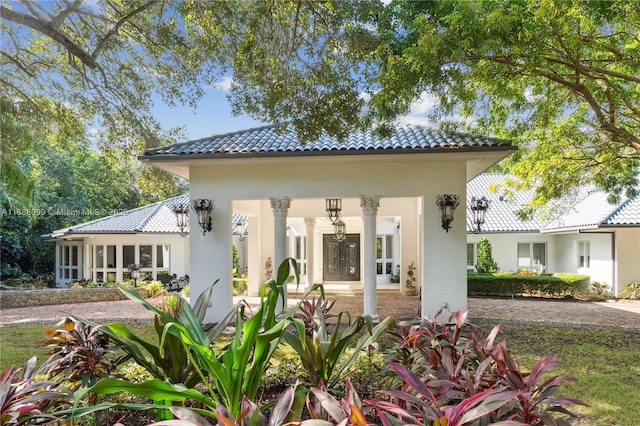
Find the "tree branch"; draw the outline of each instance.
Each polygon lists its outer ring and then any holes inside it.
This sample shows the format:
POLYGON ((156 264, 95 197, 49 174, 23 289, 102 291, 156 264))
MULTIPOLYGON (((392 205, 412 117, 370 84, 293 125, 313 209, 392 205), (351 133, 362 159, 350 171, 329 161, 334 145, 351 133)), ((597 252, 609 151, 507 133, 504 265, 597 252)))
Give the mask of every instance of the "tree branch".
POLYGON ((2 18, 18 24, 23 25, 49 37, 61 45, 73 56, 79 59, 83 64, 92 69, 99 67, 94 58, 77 45, 66 35, 53 28, 50 23, 42 21, 36 18, 17 12, 0 4, 0 14, 2 18))

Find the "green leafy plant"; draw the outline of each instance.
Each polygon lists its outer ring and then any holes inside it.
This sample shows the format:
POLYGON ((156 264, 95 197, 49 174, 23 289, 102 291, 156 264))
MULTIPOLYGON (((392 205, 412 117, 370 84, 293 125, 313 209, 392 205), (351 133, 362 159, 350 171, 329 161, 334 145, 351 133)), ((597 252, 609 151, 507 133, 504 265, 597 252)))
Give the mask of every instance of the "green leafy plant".
POLYGON ((621 294, 622 298, 625 299, 640 299, 640 284, 636 282, 635 282, 625 286, 625 287, 621 294))
POLYGON ((492 256, 492 249, 491 244, 486 237, 482 237, 479 241, 477 247, 477 260, 476 269, 478 273, 491 273, 498 272, 499 270, 498 266, 492 256))
MULTIPOLYGON (((199 320, 186 305, 182 311, 184 315, 179 321, 175 321, 175 317, 151 306, 138 295, 132 292, 127 292, 128 297, 140 300, 149 309, 159 316, 164 325, 163 339, 170 335, 179 339, 187 354, 188 364, 200 377, 200 382, 206 387, 207 395, 181 384, 172 384, 156 379, 141 383, 130 383, 126 381, 111 378, 101 381, 87 391, 103 394, 110 394, 124 391, 168 404, 174 404, 189 399, 200 404, 205 408, 192 409, 198 414, 213 417, 218 404, 223 404, 235 419, 242 413, 242 404, 245 397, 254 400, 273 353, 297 306, 279 320, 278 300, 284 295, 284 286, 291 270, 290 263, 295 267, 295 259, 286 259, 278 269, 277 280, 271 280, 262 286, 260 291, 261 301, 257 310, 247 321, 243 320, 243 308, 239 303, 231 312, 236 318, 235 331, 230 343, 217 354, 211 348, 209 338, 202 328, 199 320)), ((76 407, 74 413, 78 416, 113 407, 119 405, 105 402, 92 407, 76 407)), ((122 404, 135 409, 149 409, 149 405, 122 404)), ((76 406, 83 397, 83 392, 76 392, 75 398, 76 406)), ((217 325, 222 329, 228 324, 226 320, 217 325)), ((130 335, 130 339, 137 339, 134 335, 130 335)), ((67 415, 68 411, 60 414, 67 415)))
POLYGON ((415 262, 412 261, 407 268, 407 278, 405 282, 405 286, 404 290, 406 295, 412 296, 416 295, 418 292, 415 285, 416 281, 415 272, 416 268, 415 266, 415 262))
POLYGON ((88 387, 93 385, 98 381, 109 376, 114 370, 118 364, 116 357, 116 347, 111 344, 109 337, 97 326, 88 325, 75 321, 71 318, 67 318, 57 325, 62 325, 61 329, 44 329, 49 336, 44 342, 50 350, 46 353, 51 357, 43 364, 47 369, 47 377, 62 377, 65 381, 78 386, 88 387))
POLYGON ((159 281, 152 281, 146 285, 147 295, 147 297, 157 297, 167 295, 168 293, 163 283, 159 281))
POLYGON ((298 355, 306 372, 312 386, 318 386, 321 382, 326 384, 329 388, 333 388, 348 370, 362 349, 375 342, 385 330, 390 329, 395 323, 394 318, 388 317, 374 327, 371 318, 367 316, 358 316, 352 320, 348 312, 339 313, 332 324, 327 323, 328 311, 324 296, 302 305, 303 309, 297 312, 293 317, 294 331, 284 330, 284 339, 298 355), (353 347, 353 351, 349 356, 345 356, 346 350, 353 347), (367 332, 362 334, 363 329, 367 332))
POLYGON ((46 410, 55 403, 69 398, 71 392, 60 386, 60 381, 37 381, 36 376, 44 372, 42 368, 36 372, 36 357, 34 356, 26 363, 24 368, 20 369, 11 366, 0 373, 0 425, 20 425, 33 424, 47 420, 51 421, 55 417, 45 414, 46 410))
POLYGON ((598 295, 603 295, 610 290, 611 286, 605 282, 593 281, 591 284, 591 290, 595 292, 598 295))

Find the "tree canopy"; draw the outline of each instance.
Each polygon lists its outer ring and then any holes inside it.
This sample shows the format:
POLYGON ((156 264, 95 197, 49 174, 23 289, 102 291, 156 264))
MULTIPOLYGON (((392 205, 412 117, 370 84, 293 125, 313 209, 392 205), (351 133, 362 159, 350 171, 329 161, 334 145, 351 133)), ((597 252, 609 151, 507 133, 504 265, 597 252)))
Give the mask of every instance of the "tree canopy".
POLYGON ((106 132, 105 142, 142 149, 176 140, 181 134, 168 132, 149 114, 152 94, 159 93, 165 101, 195 105, 206 87, 223 75, 234 75, 230 99, 235 111, 280 126, 293 126, 303 140, 312 140, 323 131, 340 139, 359 127, 376 126, 383 133, 425 93, 437 100, 428 118, 445 130, 464 131, 512 139, 522 149, 505 165, 517 178, 513 185, 536 187, 537 195, 531 209, 570 193, 581 183, 595 183, 615 196, 636 194, 640 147, 640 0, 583 1, 525 0, 497 1, 424 1, 394 0, 386 5, 377 0, 343 1, 284 0, 280 1, 115 0, 101 1, 58 0, 51 2, 4 2, 0 7, 3 41, 1 86, 10 99, 16 99, 47 118, 56 133, 76 131, 78 126, 98 118, 106 132))

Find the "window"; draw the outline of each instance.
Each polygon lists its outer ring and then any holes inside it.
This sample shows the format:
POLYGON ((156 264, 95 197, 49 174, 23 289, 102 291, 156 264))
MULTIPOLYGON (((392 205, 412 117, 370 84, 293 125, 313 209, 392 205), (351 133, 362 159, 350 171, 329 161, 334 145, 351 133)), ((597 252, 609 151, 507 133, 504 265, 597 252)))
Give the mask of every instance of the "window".
POLYGON ((102 245, 98 245, 95 247, 96 251, 95 254, 96 258, 95 262, 96 268, 103 268, 104 266, 104 246, 102 245))
POLYGON ((106 246, 107 268, 115 268, 116 266, 116 247, 117 246, 113 245, 106 246))
POLYGON ((122 261, 123 268, 127 268, 130 264, 135 264, 135 246, 131 245, 126 245, 124 246, 123 247, 122 255, 123 263, 122 261))
POLYGON ((474 243, 468 243, 467 246, 467 269, 472 269, 475 267, 476 261, 476 244, 474 243))
POLYGON ((546 265, 546 243, 518 243, 517 247, 518 265, 518 269, 537 269, 541 268, 544 269, 546 265))
POLYGON ((590 241, 578 241, 578 268, 590 268, 590 241))
POLYGON ((306 246, 305 248, 306 241, 306 237, 302 236, 295 236, 294 239, 294 256, 293 256, 297 263, 297 269, 298 274, 302 274, 302 275, 306 274, 306 246))
POLYGON ((391 275, 393 272, 393 266, 394 262, 393 255, 393 235, 385 235, 376 237, 376 273, 379 275, 391 275))
POLYGON ((169 247, 168 243, 163 245, 156 245, 156 268, 169 268, 169 247))
POLYGON ((153 245, 142 245, 139 247, 140 251, 139 260, 139 264, 144 268, 151 268, 152 266, 152 255, 153 251, 152 249, 153 245))

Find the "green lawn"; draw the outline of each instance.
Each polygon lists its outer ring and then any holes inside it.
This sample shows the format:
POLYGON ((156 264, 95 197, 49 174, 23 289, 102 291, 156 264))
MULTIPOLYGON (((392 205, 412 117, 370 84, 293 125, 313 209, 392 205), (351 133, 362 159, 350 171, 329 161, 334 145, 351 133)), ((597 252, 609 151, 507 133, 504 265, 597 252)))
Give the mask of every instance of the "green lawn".
MULTIPOLYGON (((575 425, 586 426, 637 426, 640 422, 640 403, 637 398, 640 393, 640 333, 603 331, 540 326, 502 325, 499 339, 507 338, 507 346, 525 366, 530 367, 541 356, 557 355, 561 366, 557 373, 570 374, 578 379, 577 383, 566 386, 563 393, 589 403, 590 407, 573 409, 583 417, 575 425)), ((44 361, 43 349, 39 343, 47 335, 42 331, 43 325, 0 328, 0 365, 3 370, 10 364, 21 365, 34 354, 44 361)), ((151 323, 130 325, 144 336, 155 336, 151 323)), ((493 324, 479 322, 478 336, 485 336, 493 324)))

